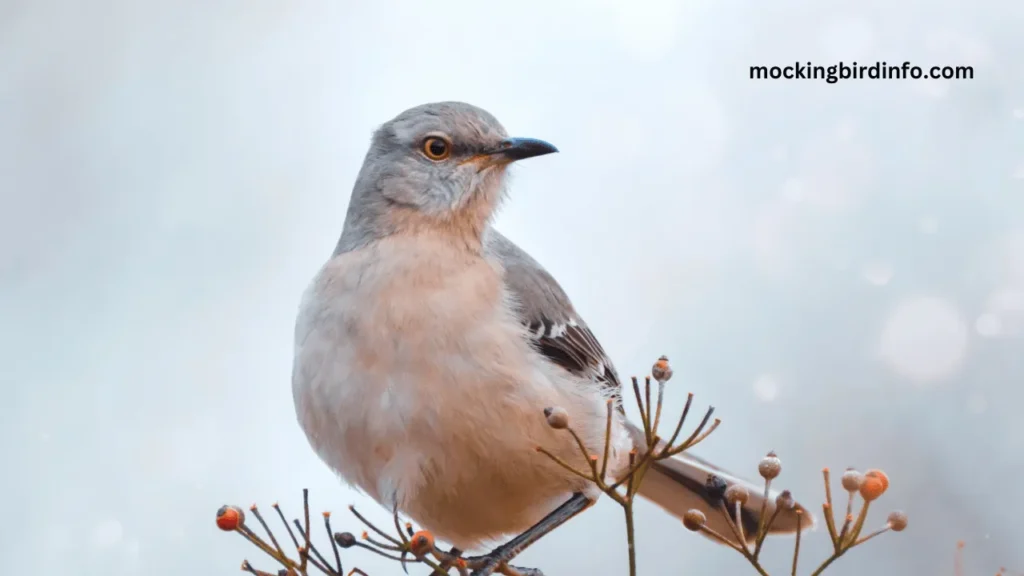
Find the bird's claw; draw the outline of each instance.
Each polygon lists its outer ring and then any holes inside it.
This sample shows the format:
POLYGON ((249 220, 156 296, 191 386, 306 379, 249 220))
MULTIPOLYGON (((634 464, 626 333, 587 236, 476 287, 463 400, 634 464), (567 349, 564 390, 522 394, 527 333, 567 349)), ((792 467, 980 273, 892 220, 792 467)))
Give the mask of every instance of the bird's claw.
POLYGON ((500 546, 488 554, 466 559, 467 566, 473 569, 471 576, 488 576, 495 573, 507 576, 544 576, 543 572, 538 569, 511 566, 509 563, 520 551, 510 547, 500 546))

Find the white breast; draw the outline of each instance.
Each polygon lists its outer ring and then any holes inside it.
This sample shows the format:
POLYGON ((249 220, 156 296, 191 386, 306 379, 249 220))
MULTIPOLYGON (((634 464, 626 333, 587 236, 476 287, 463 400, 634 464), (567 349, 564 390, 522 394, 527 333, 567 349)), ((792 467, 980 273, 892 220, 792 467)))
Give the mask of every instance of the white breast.
POLYGON ((552 501, 585 486, 533 450, 542 444, 569 459, 580 459, 565 434, 555 434, 545 423, 542 409, 556 404, 566 408, 589 443, 598 448, 603 437, 605 403, 597 392, 541 359, 529 346, 523 329, 510 310, 498 270, 483 258, 422 237, 413 240, 389 239, 358 251, 337 256, 325 265, 304 297, 297 323, 293 391, 298 418, 318 456, 341 475, 388 507, 395 505, 452 543, 466 546, 527 527, 552 508, 552 501))

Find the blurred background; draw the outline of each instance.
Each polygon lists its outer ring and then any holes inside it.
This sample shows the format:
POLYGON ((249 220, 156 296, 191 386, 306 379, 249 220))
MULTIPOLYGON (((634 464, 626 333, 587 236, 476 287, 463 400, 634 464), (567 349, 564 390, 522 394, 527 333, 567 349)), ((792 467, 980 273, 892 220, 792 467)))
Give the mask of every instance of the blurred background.
MULTIPOLYGON (((0 530, 5 570, 24 575, 233 574, 244 556, 266 570, 273 565, 239 537, 218 532, 213 514, 222 503, 281 505, 298 515, 303 487, 310 487, 314 510, 334 509, 336 528, 358 528, 343 508, 354 502, 379 520, 389 516, 339 482, 313 454, 295 420, 290 389, 293 324, 300 293, 336 244, 351 188, 373 129, 408 107, 436 100, 465 100, 492 111, 513 134, 548 139, 563 152, 517 166, 510 199, 496 224, 558 276, 625 375, 645 373, 658 354, 669 354, 677 371, 668 391, 669 411, 678 411, 691 390, 700 408, 712 403, 724 424, 696 453, 752 478, 765 451, 777 450, 785 468, 778 483, 815 509, 822 498, 821 467, 883 468, 893 481, 868 523, 880 526, 890 509, 906 509, 911 527, 848 554, 829 574, 951 575, 956 541, 964 540, 968 575, 1024 569, 1020 479, 1024 473, 1024 164, 1024 3, 992 0, 798 1, 711 0, 458 2, 39 0, 0 0, 0 478, 9 516, 0 530), (975 66, 973 81, 750 81, 748 66, 839 62, 975 66)), ((554 574, 625 574, 624 530, 618 507, 605 501, 519 558, 554 574)), ((740 555, 706 542, 646 502, 637 509, 641 574, 751 574, 740 555)), ((347 561, 377 576, 399 573, 399 566, 353 551, 347 561)), ((827 555, 827 535, 821 530, 804 538, 804 568, 827 555)), ((791 539, 768 545, 768 567, 787 574, 791 539)))

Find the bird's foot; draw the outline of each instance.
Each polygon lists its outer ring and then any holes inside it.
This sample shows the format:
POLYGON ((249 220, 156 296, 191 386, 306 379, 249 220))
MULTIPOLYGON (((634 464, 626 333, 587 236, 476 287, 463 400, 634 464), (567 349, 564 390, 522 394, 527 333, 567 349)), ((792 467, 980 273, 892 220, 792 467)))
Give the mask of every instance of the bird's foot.
POLYGON ((513 566, 509 565, 508 560, 502 559, 509 555, 498 548, 487 555, 466 558, 462 557, 460 549, 454 548, 446 552, 435 549, 436 555, 440 558, 439 569, 447 575, 452 568, 457 569, 460 576, 471 574, 467 570, 474 570, 473 574, 477 574, 481 570, 485 570, 487 574, 500 574, 504 576, 544 576, 543 572, 538 569, 513 566))
POLYGON ((489 576, 495 573, 502 574, 506 576, 543 576, 540 571, 510 567, 508 563, 529 546, 556 528, 560 526, 594 503, 582 493, 577 493, 565 503, 528 530, 504 544, 495 549, 487 555, 466 559, 467 565, 473 569, 471 576, 489 576))
POLYGON ((516 555, 516 551, 508 549, 502 546, 485 555, 473 557, 466 559, 466 566, 472 570, 471 576, 487 576, 493 574, 501 574, 505 576, 543 576, 542 572, 536 569, 515 567, 507 563, 516 555))
POLYGON ((506 563, 502 563, 497 569, 497 573, 507 576, 544 576, 543 572, 538 569, 518 567, 511 566, 506 563))
POLYGON ((507 560, 501 559, 508 554, 503 554, 499 548, 487 555, 475 557, 466 560, 466 566, 473 571, 471 576, 498 574, 505 576, 544 576, 544 573, 538 569, 513 566, 509 564, 507 560))

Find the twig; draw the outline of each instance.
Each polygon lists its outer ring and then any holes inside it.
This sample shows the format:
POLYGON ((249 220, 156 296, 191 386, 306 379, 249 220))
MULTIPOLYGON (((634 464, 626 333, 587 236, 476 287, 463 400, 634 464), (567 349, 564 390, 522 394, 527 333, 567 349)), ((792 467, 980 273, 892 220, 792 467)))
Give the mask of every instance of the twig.
POLYGON ((352 514, 366 526, 393 544, 401 546, 402 542, 394 538, 380 529, 357 511, 354 505, 350 505, 349 509, 352 514))
POLYGON ((268 535, 272 543, 279 554, 284 555, 284 552, 273 533, 264 519, 256 504, 251 504, 250 510, 262 526, 264 530, 268 535))
POLYGON ((606 402, 606 424, 604 440, 604 447, 602 460, 599 477, 603 480, 606 476, 610 450, 613 418, 613 400, 609 398, 606 402))
POLYGON ((694 393, 689 393, 683 410, 673 433, 669 439, 663 451, 663 453, 674 444, 680 433, 687 417, 694 397, 694 393))
MULTIPOLYGON (((336 563, 336 570, 339 574, 343 573, 343 568, 340 556, 339 547, 332 536, 330 539, 336 563)), ((333 534, 330 523, 330 512, 325 511, 323 514, 325 524, 325 528, 329 536, 333 534)))
POLYGON ((275 502, 272 506, 277 513, 282 523, 285 527, 294 545, 297 550, 299 547, 299 543, 291 529, 291 528, 279 506, 279 504, 275 502))
POLYGON ((659 380, 658 384, 658 388, 656 410, 653 424, 652 425, 652 432, 656 435, 659 428, 663 406, 665 382, 659 380))
POLYGON ((633 376, 631 380, 637 404, 639 408, 639 413, 641 417, 643 430, 645 434, 645 440, 649 445, 651 441, 650 430, 650 423, 647 419, 646 412, 644 408, 644 403, 641 394, 637 377, 633 376))
POLYGON ((720 423, 720 421, 716 419, 712 426, 706 433, 702 433, 715 410, 715 407, 709 407, 699 425, 688 438, 688 439, 678 446, 667 450, 665 456, 658 454, 658 459, 662 459, 671 456, 677 455, 694 446, 707 437, 715 430, 720 423))
MULTIPOLYGON (((305 573, 309 558, 310 543, 309 532, 310 521, 309 516, 308 489, 304 488, 303 493, 304 524, 305 528, 303 532, 304 544, 302 548, 300 548, 300 571, 305 573)), ((299 525, 297 520, 295 523, 298 528, 299 525)))
POLYGON ((799 556, 802 527, 802 511, 798 509, 794 512, 798 515, 797 522, 797 526, 793 556, 791 576, 797 576, 797 568, 799 556))
POLYGON ((653 423, 652 416, 651 389, 651 377, 645 377, 645 403, 642 407, 646 414, 645 420, 648 424, 650 428, 650 433, 649 437, 653 437, 656 432, 656 427, 653 423))
POLYGON ((627 537, 627 542, 629 569, 629 576, 636 576, 636 563, 635 536, 634 516, 631 499, 623 506, 625 518, 627 537))

